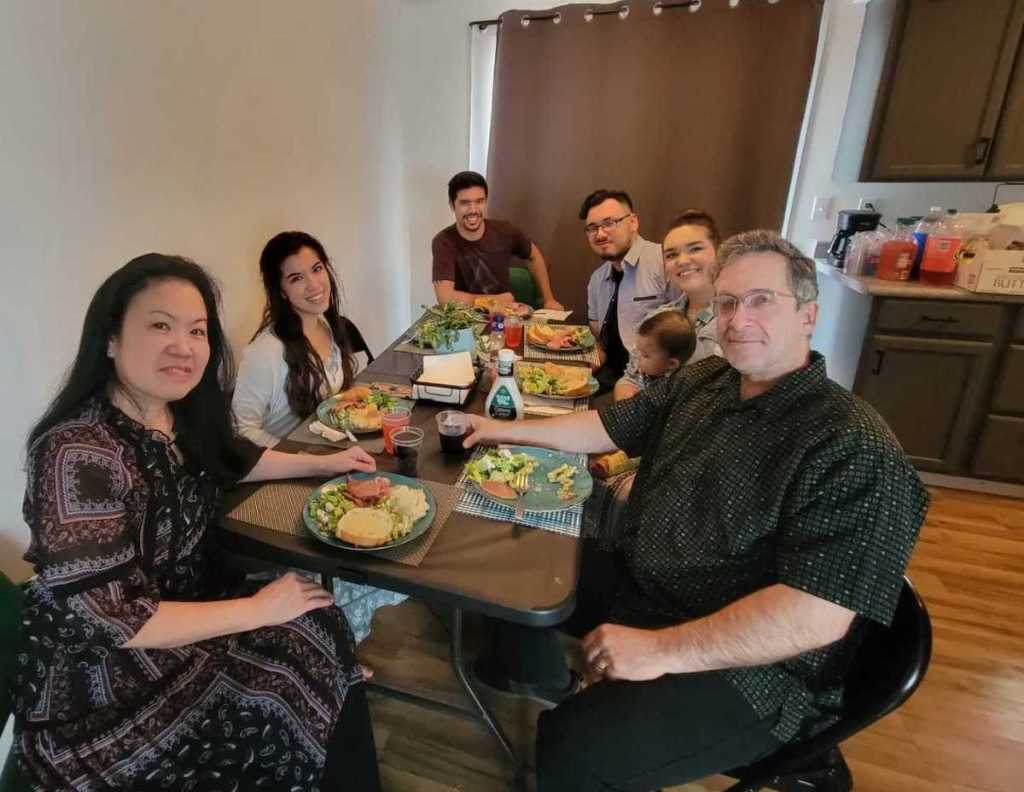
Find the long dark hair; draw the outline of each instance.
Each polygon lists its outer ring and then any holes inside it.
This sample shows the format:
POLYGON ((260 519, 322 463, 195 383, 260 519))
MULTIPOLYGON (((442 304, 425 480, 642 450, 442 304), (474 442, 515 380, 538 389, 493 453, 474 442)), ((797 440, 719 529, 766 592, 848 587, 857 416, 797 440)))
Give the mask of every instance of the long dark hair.
POLYGON ((87 310, 77 354, 58 393, 29 434, 28 448, 55 425, 76 415, 88 400, 105 395, 117 378, 113 360, 107 355, 109 340, 120 336, 126 311, 131 300, 151 284, 168 280, 180 280, 193 284, 202 297, 207 314, 207 337, 211 355, 199 383, 183 398, 169 404, 177 436, 176 442, 192 472, 205 470, 219 482, 226 483, 238 478, 242 461, 234 442, 234 429, 226 390, 234 375, 233 361, 219 318, 220 295, 216 284, 198 264, 186 258, 150 253, 131 260, 107 279, 93 297, 87 310))
POLYGON ((278 234, 267 242, 260 257, 260 269, 267 300, 262 320, 253 338, 269 327, 284 346, 284 357, 289 370, 285 386, 287 399, 292 412, 301 418, 311 415, 324 397, 324 390, 328 380, 324 365, 304 334, 300 318, 284 295, 281 286, 282 275, 281 268, 284 261, 304 248, 310 248, 325 266, 329 277, 331 290, 328 308, 324 315, 342 357, 343 373, 343 387, 348 387, 354 379, 355 367, 352 346, 339 308, 338 287, 330 261, 322 244, 312 236, 302 231, 286 231, 278 234))

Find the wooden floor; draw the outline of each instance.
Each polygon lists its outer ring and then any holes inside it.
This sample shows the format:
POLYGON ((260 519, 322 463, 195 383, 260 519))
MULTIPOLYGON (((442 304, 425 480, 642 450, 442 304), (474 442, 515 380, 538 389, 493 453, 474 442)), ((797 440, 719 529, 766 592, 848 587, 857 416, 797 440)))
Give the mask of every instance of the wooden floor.
MULTIPOLYGON (((925 682, 906 706, 842 746, 860 792, 1019 792, 1024 789, 1024 501, 936 488, 928 518, 910 565, 910 574, 929 607, 934 629, 933 661, 925 682)), ((491 736, 479 724, 373 694, 371 698, 384 792, 502 791, 510 789, 507 763, 491 736)), ((419 602, 379 610, 371 637, 360 648, 361 658, 376 669, 381 682, 463 703, 448 664, 446 627, 419 602)), ((491 700, 520 750, 530 754, 537 706, 518 700, 497 697, 491 700)), ((729 780, 719 777, 673 788, 673 792, 716 792, 728 786, 729 780)))

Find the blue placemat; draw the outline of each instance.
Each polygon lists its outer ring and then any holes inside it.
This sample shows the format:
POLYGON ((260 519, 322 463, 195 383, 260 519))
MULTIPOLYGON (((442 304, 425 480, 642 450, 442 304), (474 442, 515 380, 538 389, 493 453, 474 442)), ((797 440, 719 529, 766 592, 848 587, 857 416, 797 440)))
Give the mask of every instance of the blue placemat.
MULTIPOLYGON (((578 504, 570 508, 557 511, 538 511, 526 510, 521 518, 516 521, 514 505, 504 505, 487 498, 475 491, 464 487, 466 475, 465 469, 455 484, 463 489, 463 493, 455 507, 455 511, 505 522, 518 522, 524 525, 578 538, 581 530, 583 510, 583 504, 578 504)), ((585 467, 588 458, 583 454, 567 454, 565 456, 568 462, 585 467)), ((478 459, 488 449, 477 446, 470 460, 478 459)))

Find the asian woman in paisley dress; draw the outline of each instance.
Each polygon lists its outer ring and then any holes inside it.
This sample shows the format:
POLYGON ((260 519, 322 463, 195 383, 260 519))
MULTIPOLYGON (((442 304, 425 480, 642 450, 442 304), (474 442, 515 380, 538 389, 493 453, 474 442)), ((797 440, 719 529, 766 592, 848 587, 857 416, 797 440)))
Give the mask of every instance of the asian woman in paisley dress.
POLYGON ((231 378, 230 356, 219 320, 217 289, 201 267, 185 259, 152 253, 132 260, 103 283, 89 306, 77 356, 57 396, 30 434, 24 512, 32 537, 26 559, 35 565, 23 617, 28 649, 19 658, 14 751, 35 789, 110 790, 379 790, 376 757, 361 671, 355 660, 351 630, 327 591, 292 572, 251 593, 219 561, 213 531, 221 489, 237 482, 374 470, 374 460, 358 448, 326 456, 293 455, 260 448, 235 436, 225 389, 231 378))

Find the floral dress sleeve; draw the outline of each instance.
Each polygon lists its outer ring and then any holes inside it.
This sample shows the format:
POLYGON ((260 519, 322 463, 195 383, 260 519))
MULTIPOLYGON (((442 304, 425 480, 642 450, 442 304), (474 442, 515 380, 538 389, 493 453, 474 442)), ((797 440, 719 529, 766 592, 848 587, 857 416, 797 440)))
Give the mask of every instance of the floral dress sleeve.
POLYGON ((39 580, 60 610, 70 610, 117 647, 130 640, 154 613, 161 597, 156 583, 143 572, 136 521, 144 518, 131 502, 135 484, 123 458, 126 448, 91 426, 85 432, 54 431, 40 439, 30 452, 24 514, 33 538, 26 559, 34 563, 39 580))

